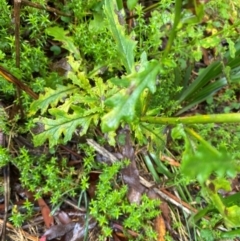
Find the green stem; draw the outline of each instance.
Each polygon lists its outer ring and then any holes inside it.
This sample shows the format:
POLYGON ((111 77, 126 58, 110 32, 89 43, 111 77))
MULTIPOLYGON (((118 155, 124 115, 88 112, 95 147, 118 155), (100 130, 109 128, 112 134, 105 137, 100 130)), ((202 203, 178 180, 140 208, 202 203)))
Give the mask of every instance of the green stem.
POLYGON ((177 27, 179 23, 181 18, 182 6, 182 0, 176 0, 175 3, 175 14, 173 26, 171 31, 169 39, 166 47, 164 51, 164 57, 166 57, 170 50, 172 46, 174 38, 175 38, 177 30, 177 27))
POLYGON ((208 142, 205 140, 197 133, 193 130, 189 128, 184 128, 186 132, 195 138, 203 145, 207 148, 213 153, 214 153, 219 156, 222 154, 208 142))
POLYGON ((155 124, 175 125, 180 124, 197 124, 216 123, 239 123, 240 121, 240 113, 232 113, 228 114, 221 114, 205 115, 201 115, 182 117, 150 117, 146 116, 141 118, 141 122, 145 122, 155 124))

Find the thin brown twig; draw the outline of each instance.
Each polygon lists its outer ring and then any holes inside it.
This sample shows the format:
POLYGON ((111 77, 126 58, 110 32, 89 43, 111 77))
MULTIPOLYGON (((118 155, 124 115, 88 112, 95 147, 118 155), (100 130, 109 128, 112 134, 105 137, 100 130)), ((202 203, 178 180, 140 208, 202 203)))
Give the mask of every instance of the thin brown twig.
POLYGON ((65 203, 71 206, 77 210, 80 210, 78 211, 86 213, 86 209, 78 206, 74 204, 74 203, 69 200, 64 200, 64 204, 65 203))
POLYGON ((8 212, 10 196, 10 172, 9 174, 10 169, 9 164, 8 164, 3 167, 4 175, 4 208, 5 206, 4 211, 5 211, 4 216, 4 222, 2 228, 2 238, 1 236, 2 241, 5 241, 6 239, 6 225, 8 217, 8 212))
POLYGON ((91 139, 87 139, 87 143, 91 146, 100 154, 105 157, 112 163, 117 162, 117 158, 112 154, 106 150, 106 149, 102 147, 97 143, 93 140, 91 139))
POLYGON ((26 85, 12 74, 7 70, 1 66, 0 67, 0 75, 2 75, 5 79, 14 84, 22 90, 23 90, 34 99, 38 99, 38 95, 35 93, 26 85))
POLYGON ((15 29, 15 43, 16 59, 16 67, 19 68, 20 66, 20 10, 21 0, 14 0, 14 13, 15 29))
MULTIPOLYGON (((20 68, 20 12, 21 0, 14 0, 14 10, 15 28, 15 53, 16 55, 15 64, 17 68, 20 68)), ((21 116, 24 117, 24 113, 22 108, 21 97, 20 99, 21 93, 21 88, 19 87, 16 88, 17 96, 21 113, 21 116)))
POLYGON ((71 14, 65 13, 54 8, 47 6, 43 6, 39 4, 31 2, 27 0, 22 0, 22 3, 28 6, 29 6, 39 9, 43 10, 47 10, 48 12, 52 12, 58 15, 69 17, 71 17, 71 14))
MULTIPOLYGON (((10 170, 9 163, 8 163, 3 167, 4 181, 4 215, 2 227, 1 234, 1 241, 5 241, 6 239, 6 231, 8 216, 9 205, 10 195, 10 170)), ((6 137, 6 136, 2 130, 0 128, 0 146, 4 148, 7 146, 6 137)), ((2 114, 5 115, 6 115, 6 113, 2 114)), ((3 107, 2 104, 1 107, 3 107)))

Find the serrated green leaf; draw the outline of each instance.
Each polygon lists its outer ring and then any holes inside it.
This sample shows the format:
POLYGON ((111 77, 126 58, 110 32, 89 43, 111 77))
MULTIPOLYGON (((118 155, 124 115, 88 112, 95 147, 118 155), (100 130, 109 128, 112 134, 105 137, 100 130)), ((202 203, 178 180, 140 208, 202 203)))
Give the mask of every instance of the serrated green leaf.
POLYGON ((96 32, 105 28, 105 24, 104 17, 102 11, 97 11, 99 12, 95 12, 91 13, 93 14, 93 19, 90 21, 89 26, 89 30, 92 31, 96 32))
POLYGON ((46 33, 47 34, 51 36, 55 38, 53 39, 59 41, 63 43, 63 48, 67 49, 68 51, 74 55, 76 59, 80 59, 80 53, 76 46, 75 47, 73 39, 69 36, 67 36, 69 32, 64 30, 65 29, 56 26, 54 27, 47 28, 45 31, 46 33))
POLYGON ((118 78, 111 78, 109 81, 115 85, 121 88, 125 88, 129 87, 130 83, 130 80, 128 79, 121 79, 121 80, 118 78))
MULTIPOLYGON (((45 130, 41 133, 35 136, 34 137, 34 145, 37 146, 41 145, 47 140, 49 140, 49 146, 50 148, 58 144, 61 138, 62 134, 64 137, 63 141, 65 143, 71 139, 73 134, 77 127, 81 127, 80 135, 84 135, 87 131, 91 122, 94 118, 94 110, 90 110, 88 113, 84 110, 79 107, 74 108, 74 114, 69 114, 64 111, 54 108, 49 110, 50 114, 55 117, 55 119, 41 118, 41 122, 45 125, 45 130)), ((39 119, 34 120, 39 122, 39 119)))
MULTIPOLYGON (((106 132, 114 130, 118 127, 121 121, 125 121, 125 122, 129 123, 136 118, 137 118, 136 114, 136 110, 139 98, 143 92, 147 87, 153 94, 156 88, 155 84, 157 75, 159 71, 159 63, 156 61, 148 62, 143 70, 130 76, 132 78, 130 86, 126 89, 120 91, 108 99, 106 100, 105 104, 114 108, 102 118, 102 131, 106 132)), ((130 77, 125 77, 128 78, 130 77)))
POLYGON ((39 97, 39 99, 33 102, 32 103, 30 107, 29 115, 33 115, 34 114, 39 110, 41 110, 41 114, 45 113, 49 106, 54 107, 56 107, 59 102, 60 101, 68 95, 72 94, 74 91, 78 89, 76 86, 70 85, 65 86, 59 85, 57 85, 57 89, 55 90, 54 90, 50 88, 45 88, 45 93, 43 96, 42 93, 39 97))
MULTIPOLYGON (((191 129, 187 128, 183 129, 183 125, 178 125, 173 129, 172 133, 172 137, 175 139, 184 138, 184 151, 182 159, 181 167, 181 171, 184 176, 193 179, 197 178, 198 181, 203 185, 209 178, 214 173, 218 178, 222 178, 226 175, 230 177, 234 177, 236 175, 238 168, 235 160, 233 160, 230 154, 224 149, 218 150, 212 146, 212 145, 191 129), (189 138, 189 133, 193 137, 197 139, 200 144, 198 144, 189 138)), ((223 181, 221 184, 223 185, 223 181)))
POLYGON ((56 27, 51 27, 46 29, 45 32, 49 35, 54 37, 56 41, 57 40, 59 41, 63 40, 65 35, 69 33, 70 32, 66 31, 62 28, 55 26, 56 27))
POLYGON ((73 104, 73 99, 71 98, 72 96, 69 98, 65 99, 63 104, 58 106, 57 108, 60 110, 64 111, 64 112, 68 113, 69 110, 73 104))
POLYGON ((197 146, 197 147, 194 153, 191 151, 185 150, 182 160, 181 169, 182 174, 187 176, 193 179, 196 178, 202 184, 209 178, 211 174, 215 174, 219 177, 226 175, 233 177, 236 175, 237 169, 236 164, 229 153, 225 150, 222 150, 217 153, 210 150, 202 144, 197 146))
POLYGON ((224 219, 226 226, 231 227, 239 227, 240 225, 240 207, 235 204, 239 202, 240 201, 236 200, 238 202, 232 203, 232 205, 231 206, 229 201, 228 203, 218 194, 219 190, 231 191, 231 185, 230 181, 225 178, 227 177, 218 178, 218 177, 212 180, 208 180, 206 183, 205 192, 206 190, 212 202, 214 207, 220 212, 224 219))
POLYGON ((227 191, 231 191, 231 185, 230 181, 225 178, 226 177, 222 177, 220 178, 218 177, 216 178, 212 180, 211 180, 207 182, 212 184, 210 185, 214 185, 215 193, 218 193, 218 190, 222 189, 223 190, 227 191))
POLYGON ((221 42, 221 38, 217 35, 215 36, 211 36, 204 39, 200 40, 200 45, 204 48, 209 49, 207 48, 212 48, 214 46, 220 45, 218 44, 221 42))
POLYGON ((225 224, 229 227, 240 227, 240 207, 236 205, 230 207, 226 207, 225 212, 224 221, 225 219, 225 224))
POLYGON ((123 32, 125 31, 124 26, 119 23, 118 17, 116 13, 117 12, 116 5, 115 1, 111 0, 105 0, 105 4, 104 11, 105 9, 105 14, 109 23, 109 28, 116 42, 119 55, 120 59, 125 67, 128 73, 131 73, 134 69, 134 50, 136 43, 135 41, 131 40, 129 36, 128 36, 123 32))
POLYGON ((72 83, 79 86, 82 89, 86 90, 91 89, 91 86, 88 78, 85 72, 83 71, 79 71, 80 65, 81 67, 82 61, 80 60, 75 60, 72 55, 68 56, 68 62, 70 65, 72 69, 72 71, 69 71, 67 76, 71 81, 72 79, 72 83))

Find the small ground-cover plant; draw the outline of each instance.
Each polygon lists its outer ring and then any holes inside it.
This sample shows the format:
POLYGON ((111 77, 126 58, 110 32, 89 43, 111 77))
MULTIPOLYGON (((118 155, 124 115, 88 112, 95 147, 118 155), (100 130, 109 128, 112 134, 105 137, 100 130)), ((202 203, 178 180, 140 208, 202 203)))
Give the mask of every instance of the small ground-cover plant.
POLYGON ((159 200, 151 200, 145 195, 143 195, 141 201, 140 205, 135 203, 129 204, 127 198, 127 186, 120 186, 117 182, 117 174, 122 167, 127 164, 124 162, 118 162, 111 166, 107 166, 103 167, 102 172, 99 178, 96 191, 96 197, 91 201, 90 206, 90 213, 98 222, 102 230, 102 235, 100 240, 104 240, 107 236, 108 237, 112 235, 112 230, 110 227, 110 222, 120 222, 117 220, 123 220, 123 224, 126 234, 128 229, 135 231, 139 234, 136 240, 141 240, 146 238, 149 240, 155 240, 157 235, 154 231, 151 226, 150 220, 156 217, 159 213, 158 207, 159 205, 159 200), (145 233, 140 235, 143 231, 145 233))

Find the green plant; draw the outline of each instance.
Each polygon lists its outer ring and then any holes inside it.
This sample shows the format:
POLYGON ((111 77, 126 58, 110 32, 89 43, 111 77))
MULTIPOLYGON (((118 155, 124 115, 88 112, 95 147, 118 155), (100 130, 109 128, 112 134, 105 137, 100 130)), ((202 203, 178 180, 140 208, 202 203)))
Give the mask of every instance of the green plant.
MULTIPOLYGON (((237 39, 237 32, 228 30, 236 28, 235 24, 226 29, 220 24, 215 33, 205 37, 204 32, 217 25, 217 18, 213 17, 212 22, 207 25, 202 24, 199 28, 191 28, 197 24, 204 23, 203 16, 204 7, 207 14, 211 9, 210 5, 203 6, 199 4, 195 9, 196 16, 181 4, 175 4, 175 16, 167 11, 170 1, 163 5, 159 4, 158 8, 163 10, 164 16, 160 15, 157 11, 153 12, 148 25, 143 17, 143 8, 137 4, 135 10, 138 16, 138 24, 134 33, 126 34, 125 26, 119 20, 119 16, 115 14, 117 6, 112 2, 105 0, 104 15, 100 14, 106 23, 112 37, 115 41, 115 48, 109 47, 111 54, 115 50, 119 55, 121 66, 117 69, 125 72, 119 76, 113 76, 111 72, 107 75, 92 74, 102 60, 94 55, 93 66, 89 66, 81 53, 78 53, 76 45, 82 44, 67 35, 70 33, 58 27, 47 29, 47 33, 63 43, 63 47, 69 51, 70 55, 68 59, 72 69, 68 76, 72 84, 59 86, 56 90, 48 88, 40 98, 31 105, 31 114, 35 114, 40 109, 43 116, 50 106, 49 112, 52 117, 43 117, 35 119, 36 123, 40 121, 45 125, 45 131, 35 136, 34 141, 36 145, 41 145, 48 139, 50 147, 60 143, 65 143, 71 139, 74 132, 80 126, 80 135, 84 135, 89 131, 93 131, 101 125, 101 130, 108 134, 108 142, 115 145, 114 134, 115 130, 122 124, 128 123, 135 134, 136 141, 144 144, 149 136, 153 142, 157 139, 155 129, 157 124, 167 125, 172 124, 191 124, 215 122, 239 122, 239 114, 211 116, 167 117, 182 114, 191 108, 207 99, 228 84, 227 79, 238 77, 239 43, 233 46, 231 41, 237 39), (224 35, 229 44, 229 51, 225 50, 224 46, 217 48, 218 59, 201 71, 196 79, 192 81, 191 71, 194 67, 194 62, 202 57, 201 47, 210 48, 218 46, 224 35), (158 38, 164 38, 169 32, 170 38, 164 51, 158 51, 159 46, 156 42, 158 38), (156 27, 165 29, 161 35, 154 35, 156 27), (168 32, 167 28, 167 22, 173 23, 173 28, 168 32), (160 87, 155 84, 160 75, 160 87), (191 56, 186 55, 186 48, 188 53, 192 52, 191 56), (218 54, 221 51, 225 51, 222 55, 218 54), (150 37, 145 42, 146 35, 150 37), (187 68, 187 62, 192 64, 187 68), (182 10, 184 15, 179 16, 182 10), (175 38, 177 32, 179 38, 175 38)), ((219 162, 210 153, 207 148, 199 146, 201 155, 210 155, 212 163, 209 168, 204 172, 197 168, 195 174, 202 185, 219 162)), ((191 166, 193 156, 189 155, 187 161, 183 163, 183 169, 191 166)), ((217 175, 222 175, 232 164, 226 163, 217 175)), ((100 223, 104 224, 107 220, 101 216, 100 223)), ((223 151, 215 155, 218 156, 225 155, 223 151)), ((78 28, 86 28, 85 23, 78 28)), ((84 19, 78 15, 80 22, 84 19)), ((100 55, 101 49, 95 52, 100 55)), ((71 28, 72 33, 77 29, 71 28)), ((154 144, 160 148, 159 144, 154 144)), ((109 52, 109 58, 112 58, 109 52)))
MULTIPOLYGON (((28 114, 28 121, 23 125, 18 122, 19 116, 15 117, 14 121, 7 123, 7 118, 1 116, 1 125, 6 133, 11 130, 18 134, 31 131, 32 122, 45 125, 42 133, 34 134, 33 141, 36 147, 48 141, 52 154, 56 145, 65 144, 75 135, 96 137, 114 146, 119 142, 116 138, 117 130, 126 124, 130 127, 135 144, 141 146, 145 145, 148 152, 144 159, 155 180, 160 182, 159 174, 166 174, 174 184, 172 173, 156 158, 169 147, 165 131, 174 125, 172 147, 183 159, 181 173, 185 179, 198 180, 202 188, 207 194, 209 203, 213 203, 229 228, 236 226, 238 219, 233 215, 233 211, 239 212, 238 204, 227 206, 216 191, 220 188, 230 189, 227 175, 233 177, 238 169, 235 158, 239 157, 238 144, 238 134, 233 138, 236 126, 231 124, 231 130, 228 122, 239 122, 240 118, 238 113, 228 112, 240 108, 234 96, 237 92, 240 76, 239 72, 240 48, 239 33, 238 2, 233 0, 229 3, 212 0, 203 4, 195 0, 192 7, 189 1, 164 0, 145 7, 136 1, 127 1, 127 8, 131 11, 131 15, 123 8, 125 1, 102 1, 92 0, 85 3, 76 0, 67 2, 64 6, 56 1, 52 1, 53 5, 70 14, 49 21, 49 13, 45 10, 34 9, 26 6, 21 8, 21 68, 16 68, 14 63, 15 51, 14 31, 11 22, 11 9, 5 1, 1 1, 2 15, 0 19, 1 27, 0 62, 17 77, 28 83, 37 92, 43 92, 36 101, 32 102, 26 94, 22 95, 22 105, 28 114), (59 76, 49 65, 61 56, 66 57, 71 68, 65 76, 59 76), (212 115, 191 115, 192 107, 204 104, 204 112, 212 115), (203 56, 203 48, 212 62, 199 63, 203 56), (214 147, 204 140, 210 134, 214 147), (190 125, 201 134, 199 135, 185 126, 190 125), (225 102, 220 111, 216 108, 221 102, 225 102), (225 123, 219 129, 217 123, 225 123), (224 136, 221 142, 217 143, 220 137, 224 136), (211 174, 216 178, 210 181, 211 174), (203 157, 208 161, 209 165, 204 162, 203 157), (216 94, 220 90, 225 93, 216 94), (218 114, 223 111, 228 114, 218 114), (179 144, 184 139, 184 145, 179 144)), ((39 190, 36 198, 45 193, 52 192, 52 203, 56 205, 64 195, 74 196, 77 191, 85 192, 89 186, 88 175, 91 169, 103 168, 95 200, 91 204, 92 211, 102 228, 103 235, 110 237, 109 220, 124 217, 124 226, 138 231, 145 220, 136 221, 153 204, 143 196, 142 206, 132 206, 121 200, 126 193, 126 188, 113 184, 120 167, 99 167, 95 162, 93 152, 85 147, 85 158, 81 173, 67 166, 66 160, 57 161, 57 156, 45 156, 35 157, 22 147, 19 152, 19 156, 12 161, 20 171, 22 184, 31 190, 39 190), (107 198, 111 210, 110 214, 106 213, 106 207, 100 198, 103 192, 107 198), (111 181, 111 186, 102 179, 109 170, 111 175, 105 179, 111 181), (75 178, 80 182, 76 185, 75 178), (118 208, 115 203, 120 203, 118 208)), ((16 89, 1 77, 0 81, 1 95, 11 99, 16 89)), ((1 148, 1 167, 7 163, 8 150, 1 148)), ((44 5, 45 1, 36 1, 44 5)), ((16 214, 16 224, 19 218, 16 214)))
POLYGON ((230 227, 239 227, 239 214, 238 216, 239 208, 238 203, 233 203, 228 206, 222 199, 218 192, 221 188, 226 191, 231 191, 231 186, 230 181, 225 177, 231 178, 235 177, 239 169, 237 162, 232 157, 227 151, 226 149, 217 150, 194 131, 190 129, 186 128, 185 129, 181 126, 177 126, 173 131, 173 138, 177 138, 181 137, 184 138, 185 144, 185 148, 183 156, 182 163, 181 167, 184 177, 188 177, 190 181, 196 178, 202 187, 203 193, 208 196, 212 203, 222 216, 226 225, 230 227), (195 142, 190 138, 193 137, 197 139, 199 144, 195 142))
POLYGON ((0 167, 2 167, 9 163, 10 155, 7 149, 2 147, 0 147, 0 167))
MULTIPOLYGON (((95 97, 95 103, 93 98, 94 92, 90 90, 89 77, 84 66, 79 70, 81 60, 76 61, 69 59, 73 69, 73 73, 69 73, 69 77, 76 86, 76 88, 82 88, 82 92, 81 96, 77 96, 73 91, 74 89, 59 87, 60 93, 55 92, 56 97, 58 94, 58 99, 52 97, 46 98, 53 94, 54 90, 46 89, 47 94, 32 105, 31 113, 35 113, 40 107, 43 115, 50 102, 53 107, 57 105, 63 96, 67 95, 71 96, 64 103, 64 107, 56 109, 52 108, 49 112, 59 120, 56 122, 50 119, 44 118, 43 122, 46 126, 46 131, 35 138, 35 144, 41 144, 55 132, 53 143, 50 142, 50 146, 56 145, 63 129, 67 128, 66 123, 74 123, 71 130, 65 134, 64 142, 70 140, 71 135, 78 125, 84 126, 81 132, 81 135, 85 134, 88 128, 92 123, 96 124, 100 119, 102 123, 102 130, 105 132, 116 129, 122 121, 130 122, 135 119, 132 129, 139 130, 146 132, 142 126, 136 122, 139 117, 146 112, 149 105, 155 107, 148 100, 153 98, 157 100, 157 96, 161 96, 164 91, 167 100, 156 110, 151 114, 161 111, 165 113, 164 109, 167 108, 171 111, 170 114, 174 112, 174 104, 179 110, 181 102, 185 101, 194 95, 194 99, 190 99, 190 103, 177 114, 179 114, 187 110, 194 105, 202 101, 226 84, 226 81, 221 79, 215 83, 203 88, 199 93, 198 89, 210 82, 212 78, 216 78, 221 72, 221 63, 215 62, 204 71, 195 82, 181 91, 181 96, 171 102, 168 101, 182 89, 180 87, 173 95, 174 80, 172 86, 166 94, 167 85, 169 86, 169 81, 161 80, 165 85, 157 90, 156 95, 152 95, 151 93, 144 94, 147 88, 153 93, 156 91, 155 85, 157 74, 162 72, 163 76, 169 77, 171 72, 176 66, 172 60, 167 70, 164 66, 168 62, 164 57, 162 66, 155 61, 148 61, 146 53, 139 50, 141 57, 140 63, 138 63, 138 73, 134 69, 134 47, 136 43, 128 38, 124 33, 123 26, 117 21, 117 16, 112 14, 115 8, 108 3, 105 11, 111 33, 116 40, 117 50, 121 57, 123 65, 130 74, 126 77, 109 79, 115 85, 115 89, 110 82, 104 83, 105 93, 103 91, 97 100, 95 97), (81 106, 87 106, 91 108, 93 103, 94 107, 100 98, 101 109, 93 108, 90 113, 87 112, 84 114, 83 110, 78 108, 81 106), (74 115, 65 114, 71 109, 74 111, 74 115), (78 106, 73 107, 69 106, 76 103, 78 106), (169 109, 166 103, 171 103, 169 109), (129 113, 124 113, 127 107, 129 113), (61 115, 66 117, 60 120, 61 115), (196 96, 196 91, 198 91, 198 96, 196 96), (88 103, 91 98, 92 103, 88 103), (58 128, 60 127, 66 125, 64 128, 58 128), (209 75, 210 71, 213 74, 209 75), (140 126, 136 127, 137 123, 140 126), (80 106, 78 103, 80 99, 80 106)), ((73 41, 69 38, 62 37, 68 33, 58 28, 52 28, 50 32, 52 36, 64 43, 66 49, 71 53, 76 53, 73 41)), ((100 78, 93 75, 93 78, 96 82, 94 89, 97 93, 103 85, 99 84, 100 78)), ((234 67, 234 62, 232 61, 230 67, 234 67)), ((139 12, 139 17, 143 16, 139 12)), ((156 22, 152 25, 160 24, 156 22)), ((139 36, 143 33, 139 31, 139 36)), ((179 84, 182 82, 177 80, 179 84)))
POLYGON ((15 227, 21 227, 21 226, 26 219, 26 216, 22 215, 21 211, 20 213, 19 211, 16 206, 15 206, 12 211, 12 217, 10 217, 10 219, 13 223, 15 227))
POLYGON ((146 238, 150 240, 156 239, 156 234, 153 230, 149 221, 154 218, 159 214, 159 210, 157 208, 159 205, 159 200, 150 200, 146 195, 142 195, 141 204, 139 205, 135 203, 130 204, 127 200, 126 196, 127 192, 127 186, 119 186, 117 176, 119 169, 126 165, 124 162, 118 162, 110 166, 105 166, 102 168, 102 172, 99 177, 99 181, 97 185, 96 196, 90 203, 90 214, 97 220, 100 227, 101 227, 102 233, 100 240, 105 240, 105 238, 111 236, 112 230, 110 227, 110 220, 119 220, 123 219, 123 224, 126 234, 128 229, 135 231, 139 233, 137 240, 142 240, 146 238), (140 234, 143 230, 145 234, 140 234))
POLYGON ((17 206, 13 206, 12 211, 12 216, 9 218, 13 223, 15 227, 21 227, 24 222, 25 221, 32 216, 33 212, 33 203, 28 200, 26 200, 23 205, 23 210, 20 211, 17 206), (23 214, 24 212, 24 216, 23 214))
POLYGON ((52 204, 57 204, 64 194, 66 193, 71 196, 75 196, 75 191, 78 187, 78 185, 74 184, 73 177, 75 173, 74 169, 70 167, 67 167, 67 162, 63 159, 60 164, 55 157, 48 158, 44 155, 36 156, 29 154, 25 148, 21 148, 18 156, 11 162, 17 167, 21 174, 20 178, 22 185, 32 192, 35 192, 35 198, 40 198, 43 194, 47 194, 50 190, 53 194, 51 200, 52 204), (29 180, 33 180, 30 183, 29 180))

